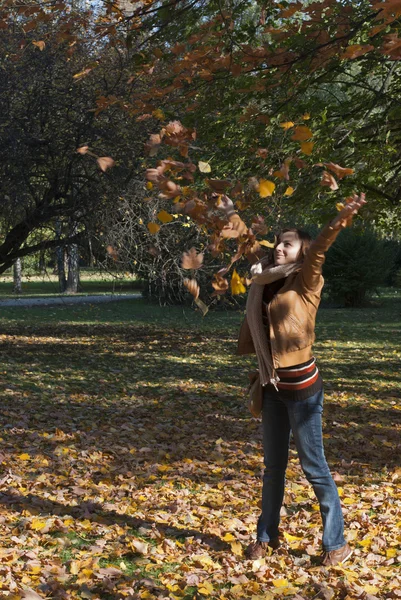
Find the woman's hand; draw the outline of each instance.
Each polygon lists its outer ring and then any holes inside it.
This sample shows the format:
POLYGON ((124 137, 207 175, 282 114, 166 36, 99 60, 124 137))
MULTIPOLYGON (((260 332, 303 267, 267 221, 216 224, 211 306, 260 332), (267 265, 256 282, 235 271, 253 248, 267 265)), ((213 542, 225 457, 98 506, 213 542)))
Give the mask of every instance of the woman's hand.
POLYGON ((353 197, 353 199, 346 204, 332 221, 330 224, 333 229, 340 229, 345 227, 350 224, 353 215, 357 214, 360 209, 366 202, 364 193, 362 193, 358 196, 356 193, 353 197))

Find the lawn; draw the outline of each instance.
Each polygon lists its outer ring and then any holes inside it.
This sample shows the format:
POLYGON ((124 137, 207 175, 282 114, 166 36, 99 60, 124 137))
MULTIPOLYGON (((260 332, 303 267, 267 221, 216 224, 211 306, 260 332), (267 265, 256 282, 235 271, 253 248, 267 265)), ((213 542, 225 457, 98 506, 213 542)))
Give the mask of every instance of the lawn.
MULTIPOLYGON (((142 289, 142 282, 128 274, 116 274, 86 268, 80 270, 80 285, 78 294, 86 295, 90 294, 133 293, 142 289)), ((23 274, 22 294, 16 295, 13 291, 13 279, 12 275, 7 274, 0 276, 0 300, 5 299, 49 296, 60 295, 58 276, 49 271, 41 275, 35 274, 23 274)))
POLYGON ((0 527, 0 596, 18 599, 24 589, 36 590, 29 598, 141 599, 168 598, 258 599, 279 597, 345 599, 399 598, 400 594, 401 538, 401 292, 387 291, 369 309, 324 309, 320 311, 315 352, 326 386, 324 429, 327 457, 340 491, 348 539, 355 550, 346 566, 326 569, 317 565, 322 533, 317 503, 299 467, 295 450, 291 451, 282 527, 286 547, 270 557, 254 562, 244 560, 243 549, 252 538, 259 509, 262 467, 260 423, 247 412, 244 396, 247 374, 255 359, 235 356, 236 334, 243 314, 236 312, 211 312, 204 318, 188 308, 162 308, 137 300, 113 304, 3 309, 1 321, 2 373, 0 527))

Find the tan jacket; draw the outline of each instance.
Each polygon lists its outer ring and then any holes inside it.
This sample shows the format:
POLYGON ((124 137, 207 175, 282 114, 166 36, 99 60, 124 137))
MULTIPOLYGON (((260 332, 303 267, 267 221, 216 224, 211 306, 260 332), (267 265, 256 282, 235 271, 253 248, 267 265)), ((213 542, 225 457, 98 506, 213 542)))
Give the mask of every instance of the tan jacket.
MULTIPOLYGON (((299 271, 288 276, 283 285, 268 305, 267 309, 270 332, 271 353, 275 369, 293 366, 305 362, 312 357, 312 347, 315 337, 315 323, 317 310, 321 299, 321 293, 324 283, 322 275, 322 268, 325 258, 325 253, 335 240, 340 230, 335 230, 328 224, 313 242, 310 247, 299 271)), ((240 330, 238 343, 237 354, 241 355, 255 353, 255 351, 246 316, 240 330)))

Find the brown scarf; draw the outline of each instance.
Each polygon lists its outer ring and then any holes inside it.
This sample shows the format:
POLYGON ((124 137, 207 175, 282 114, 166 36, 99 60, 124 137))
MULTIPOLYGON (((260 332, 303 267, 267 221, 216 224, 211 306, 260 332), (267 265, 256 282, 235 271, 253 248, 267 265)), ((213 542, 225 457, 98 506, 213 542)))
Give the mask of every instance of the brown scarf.
POLYGON ((263 317, 262 306, 264 285, 265 285, 286 277, 300 269, 301 265, 299 262, 275 266, 268 266, 266 259, 263 259, 251 267, 252 281, 249 291, 246 306, 246 314, 252 339, 255 349, 259 367, 260 381, 262 386, 272 383, 277 388, 277 383, 279 378, 274 368, 272 359, 270 346, 263 323, 263 317))

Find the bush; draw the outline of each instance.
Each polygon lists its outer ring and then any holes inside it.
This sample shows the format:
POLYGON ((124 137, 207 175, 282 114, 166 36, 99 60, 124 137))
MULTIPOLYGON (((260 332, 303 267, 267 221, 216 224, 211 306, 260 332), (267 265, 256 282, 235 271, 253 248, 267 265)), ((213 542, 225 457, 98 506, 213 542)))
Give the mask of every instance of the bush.
POLYGON ((354 307, 363 305, 367 297, 381 285, 385 282, 393 266, 394 256, 392 247, 376 237, 371 231, 361 232, 354 229, 347 229, 340 233, 335 243, 328 251, 323 271, 327 284, 330 298, 335 301, 345 306, 354 307))

